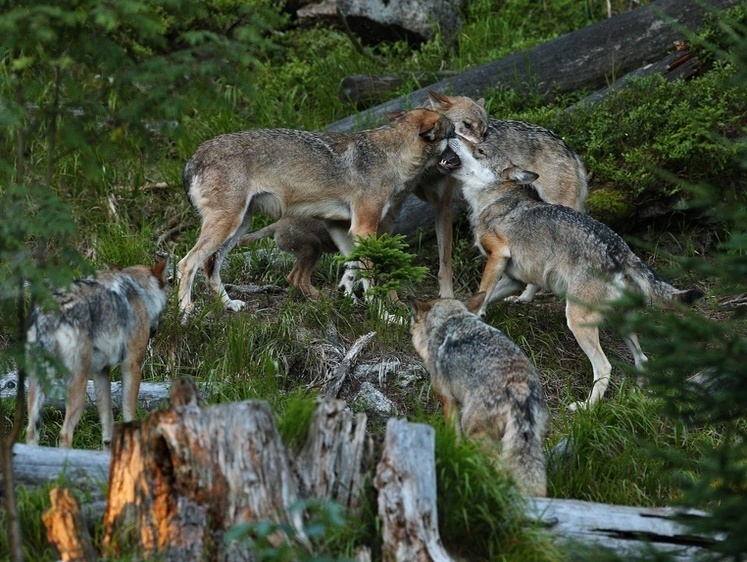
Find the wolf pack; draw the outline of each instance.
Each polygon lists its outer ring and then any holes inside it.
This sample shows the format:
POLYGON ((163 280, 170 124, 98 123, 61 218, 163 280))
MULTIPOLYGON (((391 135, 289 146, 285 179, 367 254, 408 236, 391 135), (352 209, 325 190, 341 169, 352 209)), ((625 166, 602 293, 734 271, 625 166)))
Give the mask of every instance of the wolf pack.
MULTIPOLYGON (((195 246, 176 265, 177 301, 183 318, 193 312, 192 289, 198 270, 226 309, 239 312, 246 304, 229 296, 221 278, 221 265, 234 246, 272 236, 279 248, 297 257, 287 282, 312 299, 319 298, 319 290, 311 284, 312 270, 323 253, 339 251, 347 257, 360 239, 390 231, 406 198, 412 193, 433 206, 439 262, 437 300, 410 299, 412 344, 430 375, 431 385, 447 419, 461 434, 479 441, 524 495, 545 496, 547 489, 543 443, 548 417, 540 375, 526 354, 499 329, 483 321, 488 305, 506 298, 529 303, 540 288, 565 299, 566 322, 593 369, 592 387, 587 399, 570 406, 574 409, 592 406, 604 396, 612 367, 601 347, 598 328, 607 307, 627 291, 642 293, 648 303, 674 301, 690 304, 704 295, 697 289, 680 290, 662 280, 613 230, 586 214, 587 174, 581 158, 559 137, 546 128, 522 122, 490 118, 481 100, 430 92, 428 106, 390 115, 386 125, 349 134, 282 129, 257 129, 220 135, 201 144, 183 169, 183 184, 190 202, 202 220, 195 246), (455 299, 452 269, 452 200, 459 194, 466 207, 475 244, 486 260, 478 291, 466 300, 455 299), (278 219, 261 230, 246 234, 256 212, 278 219)), ((134 420, 143 358, 169 297, 168 259, 151 266, 137 265, 104 271, 56 292, 57 309, 33 311, 27 336, 28 346, 41 348, 49 360, 31 362, 26 443, 37 445, 46 389, 57 371, 61 371, 67 393, 65 418, 59 436, 59 446, 68 447, 85 405, 87 380, 93 379, 105 450, 111 445, 113 421, 109 369, 121 363, 124 421, 134 420)), ((351 295, 359 282, 366 290, 370 282, 356 277, 360 264, 347 262, 339 287, 351 295)), ((637 368, 644 371, 647 359, 634 332, 624 336, 637 368)))

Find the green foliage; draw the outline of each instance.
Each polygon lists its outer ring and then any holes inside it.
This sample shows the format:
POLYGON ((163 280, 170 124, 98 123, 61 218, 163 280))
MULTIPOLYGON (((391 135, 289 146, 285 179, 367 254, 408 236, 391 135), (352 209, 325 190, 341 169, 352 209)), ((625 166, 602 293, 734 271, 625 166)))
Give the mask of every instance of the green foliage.
POLYGON ((360 278, 377 281, 367 292, 368 296, 385 297, 392 291, 400 291, 405 283, 413 284, 423 279, 428 271, 427 267, 414 265, 416 257, 405 251, 408 247, 404 236, 400 235, 393 236, 385 233, 379 236, 371 236, 360 239, 352 252, 347 256, 338 256, 337 259, 342 263, 359 261, 361 264, 358 270, 360 278))
POLYGON ((271 562, 297 561, 302 562, 327 562, 353 560, 350 558, 339 558, 328 555, 311 554, 305 544, 314 546, 313 551, 317 553, 324 552, 329 544, 328 536, 333 535, 336 528, 342 527, 347 523, 342 506, 334 502, 326 500, 299 500, 288 508, 289 519, 304 517, 304 526, 300 533, 293 525, 265 520, 236 526, 227 532, 223 538, 226 544, 236 541, 248 546, 258 561, 271 562), (279 536, 287 537, 287 541, 278 541, 279 536))
POLYGON ((447 551, 464 559, 475 560, 525 560, 550 561, 563 559, 561 551, 524 518, 520 498, 507 480, 483 454, 475 443, 459 437, 456 432, 442 422, 436 422, 436 460, 439 531, 447 551))

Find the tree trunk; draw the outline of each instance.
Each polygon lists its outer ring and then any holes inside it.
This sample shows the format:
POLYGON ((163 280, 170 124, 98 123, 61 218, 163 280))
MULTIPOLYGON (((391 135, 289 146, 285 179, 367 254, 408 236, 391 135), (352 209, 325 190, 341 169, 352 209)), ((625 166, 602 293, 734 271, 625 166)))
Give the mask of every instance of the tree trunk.
MULTIPOLYGON (((551 99, 558 94, 584 89, 596 89, 604 87, 610 76, 619 76, 659 59, 673 49, 675 41, 683 39, 682 28, 692 31, 699 29, 710 7, 724 9, 735 5, 734 0, 710 0, 706 2, 695 0, 657 0, 652 3, 586 27, 524 51, 516 53, 428 86, 436 91, 478 98, 496 89, 506 88, 551 99)), ((361 127, 377 125, 385 121, 385 114, 397 111, 409 106, 424 106, 427 101, 427 92, 424 88, 333 123, 326 128, 330 131, 348 132, 361 127)))
POLYGON ((342 101, 349 101, 355 103, 359 108, 367 102, 376 99, 381 99, 399 87, 410 77, 420 83, 429 84, 455 75, 455 71, 441 71, 439 72, 422 72, 370 75, 372 74, 346 76, 341 82, 338 94, 338 98, 342 101))
POLYGON ((451 558, 442 546, 438 528, 435 459, 435 431, 428 425, 411 423, 393 418, 388 420, 383 455, 377 467, 374 484, 379 493, 378 512, 382 522, 383 558, 384 562, 452 562, 451 558))
MULTIPOLYGON (((263 520, 291 524, 303 541, 300 513, 292 518, 288 510, 298 499, 298 491, 284 447, 275 428, 268 405, 264 402, 253 401, 200 408, 192 406, 151 414, 145 421, 119 425, 113 440, 108 505, 104 520, 104 546, 107 555, 123 552, 123 544, 132 552, 147 556, 158 553, 168 560, 198 560, 208 551, 212 560, 252 560, 250 553, 239 543, 223 544, 224 533, 235 525, 263 520)), ((278 544, 287 538, 277 533, 271 539, 278 544)))

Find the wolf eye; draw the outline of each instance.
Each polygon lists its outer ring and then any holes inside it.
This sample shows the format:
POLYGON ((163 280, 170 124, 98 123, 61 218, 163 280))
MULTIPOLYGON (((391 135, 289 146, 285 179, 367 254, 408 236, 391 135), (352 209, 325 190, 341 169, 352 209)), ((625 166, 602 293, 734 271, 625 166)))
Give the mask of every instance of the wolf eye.
POLYGON ((471 130, 473 127, 472 123, 468 122, 465 121, 463 124, 466 129, 471 130))
POLYGON ((486 157, 486 151, 482 148, 477 148, 475 152, 476 152, 477 155, 482 157, 486 157))

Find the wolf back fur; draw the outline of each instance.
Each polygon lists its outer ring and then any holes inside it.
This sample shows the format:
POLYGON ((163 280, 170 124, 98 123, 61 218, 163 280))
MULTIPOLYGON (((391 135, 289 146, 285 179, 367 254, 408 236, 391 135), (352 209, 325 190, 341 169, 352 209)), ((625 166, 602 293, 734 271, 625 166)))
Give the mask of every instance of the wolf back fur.
POLYGON ((427 167, 433 164, 454 131, 450 120, 426 108, 404 113, 382 127, 351 134, 310 132, 284 129, 261 129, 222 135, 203 143, 185 166, 183 180, 189 197, 202 219, 201 232, 195 245, 178 265, 179 288, 178 295, 180 309, 184 314, 192 310, 191 289, 197 269, 203 267, 210 286, 220 296, 225 307, 235 311, 243 308, 244 302, 230 299, 220 278, 220 269, 226 255, 235 245, 249 226, 252 214, 257 210, 276 218, 283 215, 306 216, 333 222, 325 223, 340 251, 346 255, 352 250, 355 240, 378 232, 380 223, 414 188, 412 181, 427 167), (349 231, 338 226, 349 220, 349 231))
POLYGON ((414 346, 430 374, 433 388, 443 406, 446 418, 455 423, 468 436, 499 447, 498 465, 507 470, 522 493, 534 496, 546 496, 546 472, 542 445, 548 417, 539 374, 521 349, 499 330, 486 324, 471 311, 479 309, 485 294, 481 293, 465 302, 453 299, 439 299, 427 302, 412 301, 414 314, 411 328, 414 346))
POLYGON ((93 378, 97 404, 102 425, 102 440, 104 448, 108 448, 112 437, 113 415, 111 401, 109 369, 121 362, 123 394, 123 416, 125 421, 133 421, 141 378, 141 366, 150 336, 156 329, 169 294, 166 279, 167 259, 151 267, 140 265, 98 273, 95 277, 74 281, 70 287, 56 292, 53 296, 60 309, 45 312, 37 308, 33 311, 27 336, 30 363, 28 404, 29 420, 26 435, 26 444, 37 445, 46 390, 53 382, 56 370, 51 362, 33 352, 34 348, 54 357, 68 372, 65 377, 66 411, 59 438, 60 446, 70 448, 73 434, 85 406, 87 380, 93 378))

